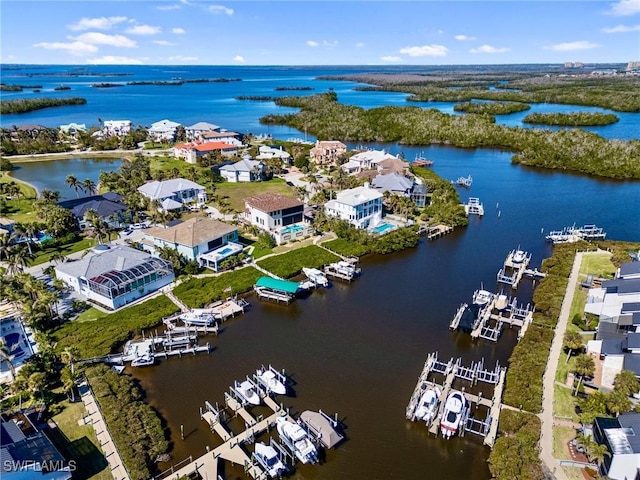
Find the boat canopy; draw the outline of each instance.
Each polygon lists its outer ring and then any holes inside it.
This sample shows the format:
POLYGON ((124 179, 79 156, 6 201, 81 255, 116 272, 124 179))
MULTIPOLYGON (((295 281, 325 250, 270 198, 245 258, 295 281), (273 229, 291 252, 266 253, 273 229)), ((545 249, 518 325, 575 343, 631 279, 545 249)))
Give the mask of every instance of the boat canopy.
POLYGON ((284 292, 290 294, 294 294, 298 291, 299 287, 299 283, 283 280, 277 279, 265 276, 258 278, 255 286, 267 288, 275 291, 284 292))
POLYGON ((328 418, 319 412, 307 410, 300 415, 300 419, 319 435, 320 441, 328 448, 332 448, 341 441, 342 441, 343 437, 340 433, 338 433, 328 418))

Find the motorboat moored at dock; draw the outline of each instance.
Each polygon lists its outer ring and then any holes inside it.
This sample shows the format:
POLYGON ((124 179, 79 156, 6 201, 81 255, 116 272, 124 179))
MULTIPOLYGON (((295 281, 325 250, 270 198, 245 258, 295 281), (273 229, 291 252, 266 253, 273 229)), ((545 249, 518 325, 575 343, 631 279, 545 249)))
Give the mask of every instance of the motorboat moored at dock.
POLYGON ((192 326, 200 326, 209 327, 215 324, 215 316, 206 309, 193 309, 189 311, 184 313, 178 317, 185 325, 192 326))
POLYGON ((490 292, 484 289, 480 289, 475 291, 473 297, 473 303, 477 305, 483 306, 487 304, 492 300, 494 295, 490 292))
POLYGON ((315 268, 311 268, 303 267, 302 269, 303 273, 307 276, 307 278, 317 286, 327 287, 329 286, 329 282, 326 276, 322 271, 315 268))
POLYGON ((278 372, 270 366, 266 369, 264 366, 256 371, 256 380, 269 392, 280 395, 284 395, 287 393, 286 378, 282 373, 278 372))
POLYGON ((458 391, 453 391, 447 398, 441 420, 440 426, 443 437, 447 439, 456 434, 461 425, 461 423, 467 409, 467 401, 462 393, 458 391))
POLYGON ((299 425, 288 420, 284 417, 280 417, 276 419, 277 429, 281 439, 292 451, 298 460, 305 464, 308 463, 316 463, 318 460, 318 453, 309 436, 305 430, 299 425))
POLYGON ((241 398, 249 404, 254 405, 260 405, 261 400, 256 387, 251 381, 247 380, 241 382, 234 382, 234 389, 241 398))
POLYGON ((254 453, 255 457, 271 478, 279 477, 287 470, 284 464, 280 459, 277 450, 273 447, 260 442, 255 443, 254 453))
POLYGON ((441 390, 437 387, 432 388, 427 388, 426 390, 420 399, 414 415, 416 419, 425 421, 428 425, 437 414, 439 398, 441 394, 441 390))

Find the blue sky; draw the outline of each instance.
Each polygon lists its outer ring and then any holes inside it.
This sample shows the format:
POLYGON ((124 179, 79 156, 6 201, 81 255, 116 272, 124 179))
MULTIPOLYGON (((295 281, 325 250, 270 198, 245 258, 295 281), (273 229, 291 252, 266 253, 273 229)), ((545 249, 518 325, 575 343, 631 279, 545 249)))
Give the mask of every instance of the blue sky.
POLYGON ((0 0, 0 59, 1 63, 70 64, 340 65, 394 64, 415 65, 542 63, 562 63, 569 60, 590 63, 626 62, 640 59, 640 0, 598 1, 411 1, 219 1, 176 0, 156 1, 116 1, 110 0, 74 1, 0 0))

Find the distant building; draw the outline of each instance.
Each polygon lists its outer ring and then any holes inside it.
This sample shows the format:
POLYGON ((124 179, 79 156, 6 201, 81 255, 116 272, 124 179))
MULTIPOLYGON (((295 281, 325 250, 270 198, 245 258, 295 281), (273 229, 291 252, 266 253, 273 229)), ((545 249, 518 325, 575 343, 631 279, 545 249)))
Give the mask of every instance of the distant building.
POLYGON ((289 153, 284 150, 282 146, 274 147, 263 145, 259 147, 259 150, 256 160, 261 160, 278 159, 285 163, 289 165, 292 163, 292 157, 289 153))
POLYGON ((426 188, 422 183, 417 183, 412 179, 397 173, 393 173, 385 175, 379 174, 372 180, 372 187, 383 193, 387 191, 391 193, 408 197, 419 207, 424 207, 426 203, 426 188))
POLYGON ((336 162, 340 156, 346 153, 347 149, 346 145, 339 141, 317 141, 314 147, 310 151, 310 162, 322 165, 331 164, 336 162))
POLYGON ((196 124, 189 126, 185 127, 185 132, 187 140, 202 140, 202 135, 206 133, 213 132, 219 132, 220 126, 216 125, 206 122, 197 122, 196 124))
POLYGON ((195 142, 192 142, 176 145, 173 149, 175 157, 184 159, 187 163, 196 164, 198 159, 208 154, 219 152, 223 155, 234 155, 237 151, 237 146, 228 143, 216 141, 206 142, 193 141, 195 142))
POLYGON ((240 182, 252 182, 262 180, 266 171, 265 165, 261 161, 244 158, 243 159, 230 165, 225 165, 219 168, 219 172, 222 177, 229 182, 235 183, 240 182))
POLYGON ((605 457, 599 472, 612 480, 626 480, 637 479, 640 471, 640 413, 627 413, 620 415, 616 418, 595 418, 593 424, 593 436, 596 443, 600 445, 605 445, 610 455, 605 457))
POLYGON ((107 137, 112 136, 124 136, 128 134, 132 129, 132 122, 129 120, 107 120, 109 121, 104 121, 102 130, 101 131, 102 135, 107 137))
POLYGON ((166 211, 184 209, 190 204, 204 204, 207 200, 206 188, 183 177, 164 181, 154 181, 146 183, 137 189, 141 194, 153 201, 159 202, 160 208, 166 211))
POLYGON ((325 213, 330 216, 336 217, 347 221, 357 228, 366 229, 379 223, 383 216, 382 204, 383 194, 373 188, 367 183, 363 186, 338 192, 336 199, 329 200, 325 205, 325 213))
POLYGON ((176 122, 171 121, 167 119, 162 120, 152 124, 148 131, 149 138, 154 141, 163 141, 172 142, 176 139, 177 128, 181 126, 181 124, 176 122))
POLYGON ((114 310, 157 290, 171 283, 175 278, 172 266, 169 262, 152 256, 145 252, 121 245, 112 246, 106 245, 101 245, 91 250, 86 256, 79 260, 58 264, 55 268, 56 276, 75 291, 86 297, 88 301, 97 303, 110 309, 114 310))
POLYGON ((209 218, 195 217, 168 228, 156 227, 145 231, 146 244, 156 248, 172 248, 189 260, 195 260, 201 265, 217 271, 220 269, 220 263, 226 259, 241 252, 243 247, 238 241, 238 232, 237 228, 223 222, 209 218))
POLYGON ((206 132, 201 135, 201 140, 204 142, 222 142, 240 147, 243 145, 239 133, 227 131, 214 131, 210 132, 206 132))
POLYGON ((375 169, 383 161, 389 159, 397 159, 397 157, 388 153, 384 150, 369 150, 355 154, 349 160, 344 164, 340 166, 345 172, 351 174, 358 173, 364 170, 375 169))
POLYGON ((66 124, 59 127, 61 133, 72 136, 76 136, 80 132, 87 132, 86 124, 79 124, 71 122, 73 123, 66 124))
POLYGON ((271 234, 278 244, 285 243, 311 234, 312 226, 304 221, 304 204, 297 199, 276 193, 267 193, 245 198, 245 220, 257 227, 271 234))

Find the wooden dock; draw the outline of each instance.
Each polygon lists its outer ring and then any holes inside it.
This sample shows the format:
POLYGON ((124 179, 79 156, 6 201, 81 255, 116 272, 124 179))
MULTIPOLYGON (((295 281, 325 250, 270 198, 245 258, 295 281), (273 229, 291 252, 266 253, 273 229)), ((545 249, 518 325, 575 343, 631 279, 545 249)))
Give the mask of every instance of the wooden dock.
POLYGON ((209 308, 214 315, 216 319, 224 321, 235 316, 243 313, 249 304, 246 300, 239 298, 232 298, 230 297, 225 300, 214 303, 209 308))
POLYGON ((459 325, 463 315, 465 311, 469 304, 463 303, 458 309, 455 314, 454 317, 450 323, 450 329, 454 330, 458 328, 459 325))
POLYGON ((498 272, 497 277, 497 283, 504 283, 511 286, 513 289, 517 289, 518 285, 526 271, 531 259, 531 254, 517 250, 512 250, 508 255, 502 267, 498 272), (515 259, 517 254, 522 254, 522 261, 515 261, 515 259))
POLYGON ((339 269, 335 264, 330 264, 325 266, 324 267, 323 271, 325 275, 333 278, 337 278, 345 281, 350 282, 354 279, 361 274, 361 268, 353 266, 353 271, 339 269))
POLYGON ((279 303, 282 302, 288 304, 292 302, 296 298, 292 295, 289 295, 262 288, 263 287, 254 287, 254 290, 257 296, 261 299, 273 300, 279 303))
POLYGON ((439 224, 434 226, 422 225, 418 230, 418 234, 422 235, 422 234, 426 235, 428 240, 433 240, 450 233, 454 231, 454 227, 447 225, 439 224))

